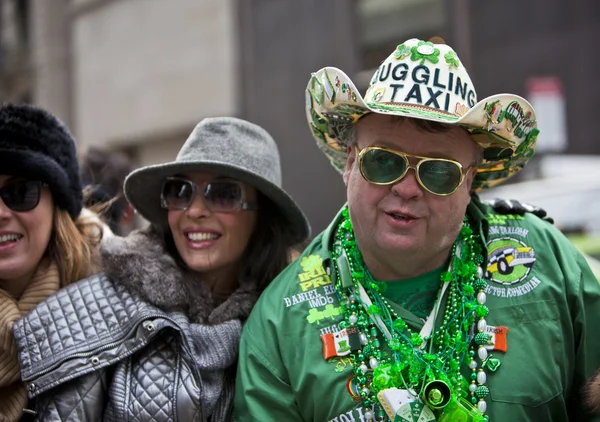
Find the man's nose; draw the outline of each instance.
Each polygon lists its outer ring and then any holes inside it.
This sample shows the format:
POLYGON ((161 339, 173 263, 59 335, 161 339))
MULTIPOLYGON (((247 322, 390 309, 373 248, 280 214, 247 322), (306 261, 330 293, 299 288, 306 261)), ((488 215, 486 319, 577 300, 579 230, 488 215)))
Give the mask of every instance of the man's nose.
POLYGON ((391 189, 394 194, 406 200, 421 197, 424 195, 423 190, 419 183, 417 179, 415 166, 410 166, 402 179, 392 185, 391 189))

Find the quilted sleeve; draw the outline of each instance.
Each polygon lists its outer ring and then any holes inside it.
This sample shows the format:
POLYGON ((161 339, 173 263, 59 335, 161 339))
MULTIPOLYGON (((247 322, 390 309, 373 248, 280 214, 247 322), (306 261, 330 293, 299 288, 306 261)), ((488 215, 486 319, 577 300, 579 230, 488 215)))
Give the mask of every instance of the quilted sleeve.
POLYGON ((109 382, 109 374, 106 368, 98 371, 92 372, 63 384, 38 396, 35 403, 35 421, 51 422, 56 421, 64 422, 95 421, 103 420, 103 414, 106 402, 109 382))

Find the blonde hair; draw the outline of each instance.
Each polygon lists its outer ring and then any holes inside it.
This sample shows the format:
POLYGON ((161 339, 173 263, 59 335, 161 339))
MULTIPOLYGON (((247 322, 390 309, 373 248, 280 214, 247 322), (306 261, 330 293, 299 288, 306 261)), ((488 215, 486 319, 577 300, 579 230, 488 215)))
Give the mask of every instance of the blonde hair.
POLYGON ((55 206, 54 214, 53 229, 48 248, 48 254, 51 260, 56 263, 59 272, 61 287, 85 278, 99 271, 101 267, 100 262, 99 246, 102 239, 102 229, 97 219, 90 218, 89 214, 82 213, 74 222, 68 212, 55 206))

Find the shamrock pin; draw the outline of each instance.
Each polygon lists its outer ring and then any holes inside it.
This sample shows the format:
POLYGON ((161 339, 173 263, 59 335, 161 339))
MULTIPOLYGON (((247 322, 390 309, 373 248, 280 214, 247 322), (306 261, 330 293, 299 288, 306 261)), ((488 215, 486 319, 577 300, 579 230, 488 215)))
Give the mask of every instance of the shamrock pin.
POLYGON ((484 361, 482 365, 483 367, 487 367, 491 372, 495 372, 501 365, 501 361, 493 356, 494 355, 489 355, 489 357, 484 361))
POLYGON ((411 53, 410 48, 404 44, 400 44, 402 45, 398 45, 396 50, 394 53, 394 57, 397 59, 401 60, 410 55, 411 53))
POLYGON ((431 63, 436 64, 439 59, 438 57, 440 53, 439 49, 434 47, 433 42, 419 41, 418 45, 411 48, 411 60, 415 61, 420 60, 420 64, 424 64, 425 60, 429 60, 431 63))
POLYGON ((445 60, 449 67, 454 67, 458 68, 460 65, 460 63, 457 55, 454 51, 450 51, 444 55, 445 60))

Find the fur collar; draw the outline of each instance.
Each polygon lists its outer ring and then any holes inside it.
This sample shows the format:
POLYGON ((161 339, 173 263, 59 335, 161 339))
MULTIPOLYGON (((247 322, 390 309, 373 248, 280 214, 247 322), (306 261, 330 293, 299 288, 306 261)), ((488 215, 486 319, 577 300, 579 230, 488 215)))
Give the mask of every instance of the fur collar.
POLYGON ((222 303, 216 303, 208 286, 201 281, 197 273, 182 268, 166 250, 162 234, 152 225, 145 229, 135 231, 126 237, 109 237, 103 243, 101 251, 105 274, 116 283, 123 284, 132 292, 138 295, 145 301, 167 312, 179 311, 184 313, 194 322, 215 324, 234 319, 246 320, 259 295, 255 285, 249 282, 240 281, 240 287, 222 303))
POLYGON ((600 367, 588 383, 586 387, 586 400, 588 405, 593 412, 600 414, 600 367))

